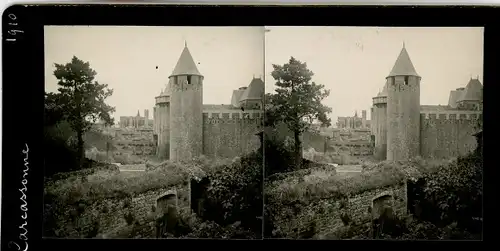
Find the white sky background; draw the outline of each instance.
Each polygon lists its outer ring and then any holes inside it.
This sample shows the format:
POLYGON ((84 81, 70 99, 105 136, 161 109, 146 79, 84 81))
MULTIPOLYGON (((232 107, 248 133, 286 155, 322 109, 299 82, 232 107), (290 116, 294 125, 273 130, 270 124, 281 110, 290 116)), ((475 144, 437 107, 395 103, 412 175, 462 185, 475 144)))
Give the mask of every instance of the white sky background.
POLYGON ((74 55, 83 60, 90 62, 90 66, 97 71, 96 81, 107 84, 114 90, 114 94, 106 101, 117 109, 113 116, 117 119, 121 116, 136 116, 138 109, 142 117, 144 109, 149 109, 151 119, 156 97, 168 82, 168 77, 172 72, 183 49, 185 40, 192 55, 200 71, 204 76, 203 104, 230 104, 232 91, 242 86, 248 86, 254 76, 264 76, 264 27, 142 27, 120 26, 45 26, 45 92, 57 92, 57 79, 53 76, 54 63, 68 63, 74 55))
POLYGON ((366 110, 369 119, 372 99, 382 88, 385 82, 385 78, 390 72, 402 48, 403 41, 418 74, 422 76, 421 85, 421 105, 446 105, 448 101, 450 90, 465 86, 473 75, 483 81, 483 28, 393 28, 371 27, 265 27, 271 31, 266 32, 266 93, 274 91, 274 80, 270 74, 273 70, 272 64, 282 64, 287 63, 291 56, 307 64, 309 69, 314 72, 313 80, 331 90, 330 96, 323 101, 325 105, 329 106, 334 110, 330 116, 335 124, 338 116, 354 116, 355 109, 361 117, 361 110, 366 110))

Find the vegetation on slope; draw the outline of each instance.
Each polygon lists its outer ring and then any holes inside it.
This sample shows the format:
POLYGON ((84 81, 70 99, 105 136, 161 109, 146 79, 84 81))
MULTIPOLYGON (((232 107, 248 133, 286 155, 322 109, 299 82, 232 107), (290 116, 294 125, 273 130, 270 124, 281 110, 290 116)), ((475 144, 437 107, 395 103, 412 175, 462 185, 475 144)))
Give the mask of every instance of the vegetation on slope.
MULTIPOLYGON (((91 205, 100 205, 109 200, 129 200, 147 192, 170 187, 184 188, 186 193, 189 177, 209 177, 212 182, 205 207, 207 213, 203 219, 189 212, 186 204, 181 206, 180 211, 181 221, 177 237, 188 238, 260 238, 262 226, 262 158, 260 154, 255 153, 244 157, 233 160, 212 160, 202 157, 190 163, 175 163, 165 162, 156 166, 148 164, 147 171, 138 175, 127 176, 118 172, 113 165, 108 165, 99 169, 95 168, 68 173, 46 181, 45 189, 45 234, 49 236, 55 236, 53 229, 62 227, 56 221, 65 222, 68 208, 77 207, 81 211, 78 217, 83 216, 85 210, 93 210, 91 205)), ((146 228, 145 232, 134 230, 133 223, 136 216, 132 214, 125 216, 131 225, 124 226, 116 232, 114 237, 131 238, 140 233, 142 237, 155 237, 154 232, 146 228)), ((98 222, 99 212, 94 212, 93 220, 98 222)), ((82 230, 82 235, 86 236, 88 229, 82 230)), ((93 237, 100 231, 95 229, 93 237)), ((95 167, 102 165, 97 163, 95 167)), ((184 197, 188 199, 187 193, 184 197)))
POLYGON ((396 220, 398 229, 393 235, 381 235, 377 238, 418 239, 475 239, 480 238, 482 223, 482 156, 472 153, 468 155, 445 163, 436 163, 418 159, 405 162, 383 162, 375 165, 365 166, 362 174, 352 177, 344 178, 334 175, 322 179, 312 180, 304 180, 304 172, 295 172, 288 175, 281 175, 281 179, 266 183, 266 236, 271 237, 302 238, 373 238, 371 228, 371 223, 367 222, 360 225, 349 225, 331 230, 332 224, 342 224, 342 214, 346 213, 342 208, 342 202, 356 194, 400 183, 404 181, 416 182, 419 191, 407 191, 411 193, 420 193, 415 206, 422 212, 417 215, 408 215, 396 220), (329 237, 323 235, 329 233, 329 237))

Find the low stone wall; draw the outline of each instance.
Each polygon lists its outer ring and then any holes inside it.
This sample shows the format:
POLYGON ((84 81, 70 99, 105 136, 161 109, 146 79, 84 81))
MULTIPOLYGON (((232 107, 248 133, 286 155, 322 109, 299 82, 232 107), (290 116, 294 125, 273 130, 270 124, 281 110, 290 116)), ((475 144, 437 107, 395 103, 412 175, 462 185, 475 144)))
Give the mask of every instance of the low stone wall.
MULTIPOLYGON (((152 208, 156 209, 156 202, 159 196, 172 189, 171 187, 146 192, 135 197, 128 197, 116 199, 108 199, 90 204, 85 204, 82 202, 76 205, 66 205, 61 211, 63 215, 58 215, 54 235, 45 237, 81 238, 155 238, 155 213, 152 208), (129 223, 126 219, 128 215, 129 223)), ((188 199, 188 192, 186 188, 177 188, 177 193, 179 205, 185 205, 188 199)))
POLYGON ((342 219, 343 215, 348 222, 349 226, 371 225, 372 218, 375 216, 373 212, 374 208, 373 200, 380 196, 389 195, 393 198, 392 203, 392 207, 396 215, 405 215, 407 210, 406 199, 406 185, 404 184, 394 186, 371 190, 361 193, 349 198, 344 209, 342 208, 339 200, 324 200, 320 203, 324 205, 323 210, 326 213, 324 218, 318 221, 318 234, 324 236, 321 238, 333 238, 337 237, 347 228, 342 219), (325 235, 330 237, 324 237, 325 235))
POLYGON ((372 220, 373 215, 372 212, 374 205, 373 201, 378 197, 389 195, 392 197, 391 205, 396 215, 402 215, 406 214, 407 210, 407 190, 405 182, 404 184, 399 184, 395 186, 377 189, 372 190, 364 192, 353 197, 349 198, 348 207, 349 213, 352 220, 354 224, 361 224, 369 220, 372 220))
POLYGON ((393 210, 396 215, 405 215, 407 211, 406 184, 400 184, 393 186, 370 190, 359 194, 354 195, 343 201, 337 198, 333 199, 326 199, 318 200, 307 205, 291 204, 282 206, 280 214, 276 227, 285 233, 286 238, 298 238, 337 239, 341 239, 344 232, 351 228, 370 229, 373 218, 377 217, 376 212, 377 202, 373 203, 374 199, 381 196, 386 197, 389 195, 392 197, 391 204, 393 210), (309 228, 313 223, 315 231, 315 236, 303 236, 299 233, 309 228))

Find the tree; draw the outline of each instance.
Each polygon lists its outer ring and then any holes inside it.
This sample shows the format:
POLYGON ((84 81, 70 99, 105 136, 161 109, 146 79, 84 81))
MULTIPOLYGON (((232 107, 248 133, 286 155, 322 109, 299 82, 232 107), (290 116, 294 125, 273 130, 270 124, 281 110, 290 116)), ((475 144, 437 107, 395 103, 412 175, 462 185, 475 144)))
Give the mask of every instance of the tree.
POLYGON ((60 96, 54 93, 45 93, 44 112, 44 126, 51 126, 56 124, 62 120, 63 120, 64 113, 63 108, 60 104, 60 99, 59 101, 60 96))
POLYGON ((59 93, 50 93, 46 94, 46 109, 54 108, 55 120, 58 116, 68 121, 71 127, 75 132, 77 136, 77 155, 79 168, 82 165, 84 156, 84 145, 83 136, 99 118, 107 125, 113 125, 114 121, 111 115, 116 109, 106 104, 105 100, 112 95, 113 90, 107 88, 107 84, 100 84, 94 80, 97 73, 91 68, 89 63, 81 60, 74 56, 70 63, 62 64, 55 64, 54 76, 58 79, 59 93))
POLYGON ((284 122, 294 135, 294 155, 296 168, 300 168, 302 161, 302 143, 300 137, 303 132, 309 129, 313 122, 318 121, 324 126, 331 126, 331 121, 326 114, 331 113, 331 109, 320 102, 329 95, 330 91, 324 89, 324 85, 318 84, 311 82, 312 76, 315 74, 307 68, 307 64, 299 61, 292 56, 287 64, 281 65, 273 65, 272 77, 276 80, 276 88, 274 94, 266 94, 266 125, 272 125, 278 122, 284 122))

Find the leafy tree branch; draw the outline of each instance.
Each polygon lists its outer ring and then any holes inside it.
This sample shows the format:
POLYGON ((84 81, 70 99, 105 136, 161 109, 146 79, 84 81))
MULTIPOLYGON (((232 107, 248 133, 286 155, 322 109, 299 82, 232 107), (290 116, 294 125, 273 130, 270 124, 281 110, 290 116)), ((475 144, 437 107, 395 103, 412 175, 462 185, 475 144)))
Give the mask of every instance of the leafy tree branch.
POLYGON ((324 126, 331 126, 331 121, 326 114, 331 113, 331 108, 323 105, 322 100, 329 96, 330 90, 324 90, 325 86, 311 81, 314 73, 307 68, 307 64, 299 61, 292 56, 287 64, 279 65, 273 65, 273 71, 271 74, 275 81, 276 88, 274 94, 266 94, 265 99, 266 120, 265 121, 266 126, 272 126, 279 122, 285 123, 290 130, 294 133, 295 145, 296 164, 300 165, 302 158, 302 144, 300 139, 300 135, 309 129, 314 122, 318 121, 324 126))
POLYGON ((69 63, 63 64, 54 64, 55 67, 54 74, 58 81, 58 93, 46 93, 46 103, 45 108, 47 113, 52 114, 46 117, 48 123, 57 123, 58 120, 67 120, 77 135, 79 163, 82 163, 84 151, 83 146, 83 134, 87 131, 100 119, 107 125, 114 125, 114 119, 110 116, 116 109, 106 104, 105 100, 113 94, 113 90, 108 88, 108 84, 101 84, 95 81, 96 71, 91 68, 89 62, 85 62, 74 56, 69 63))

